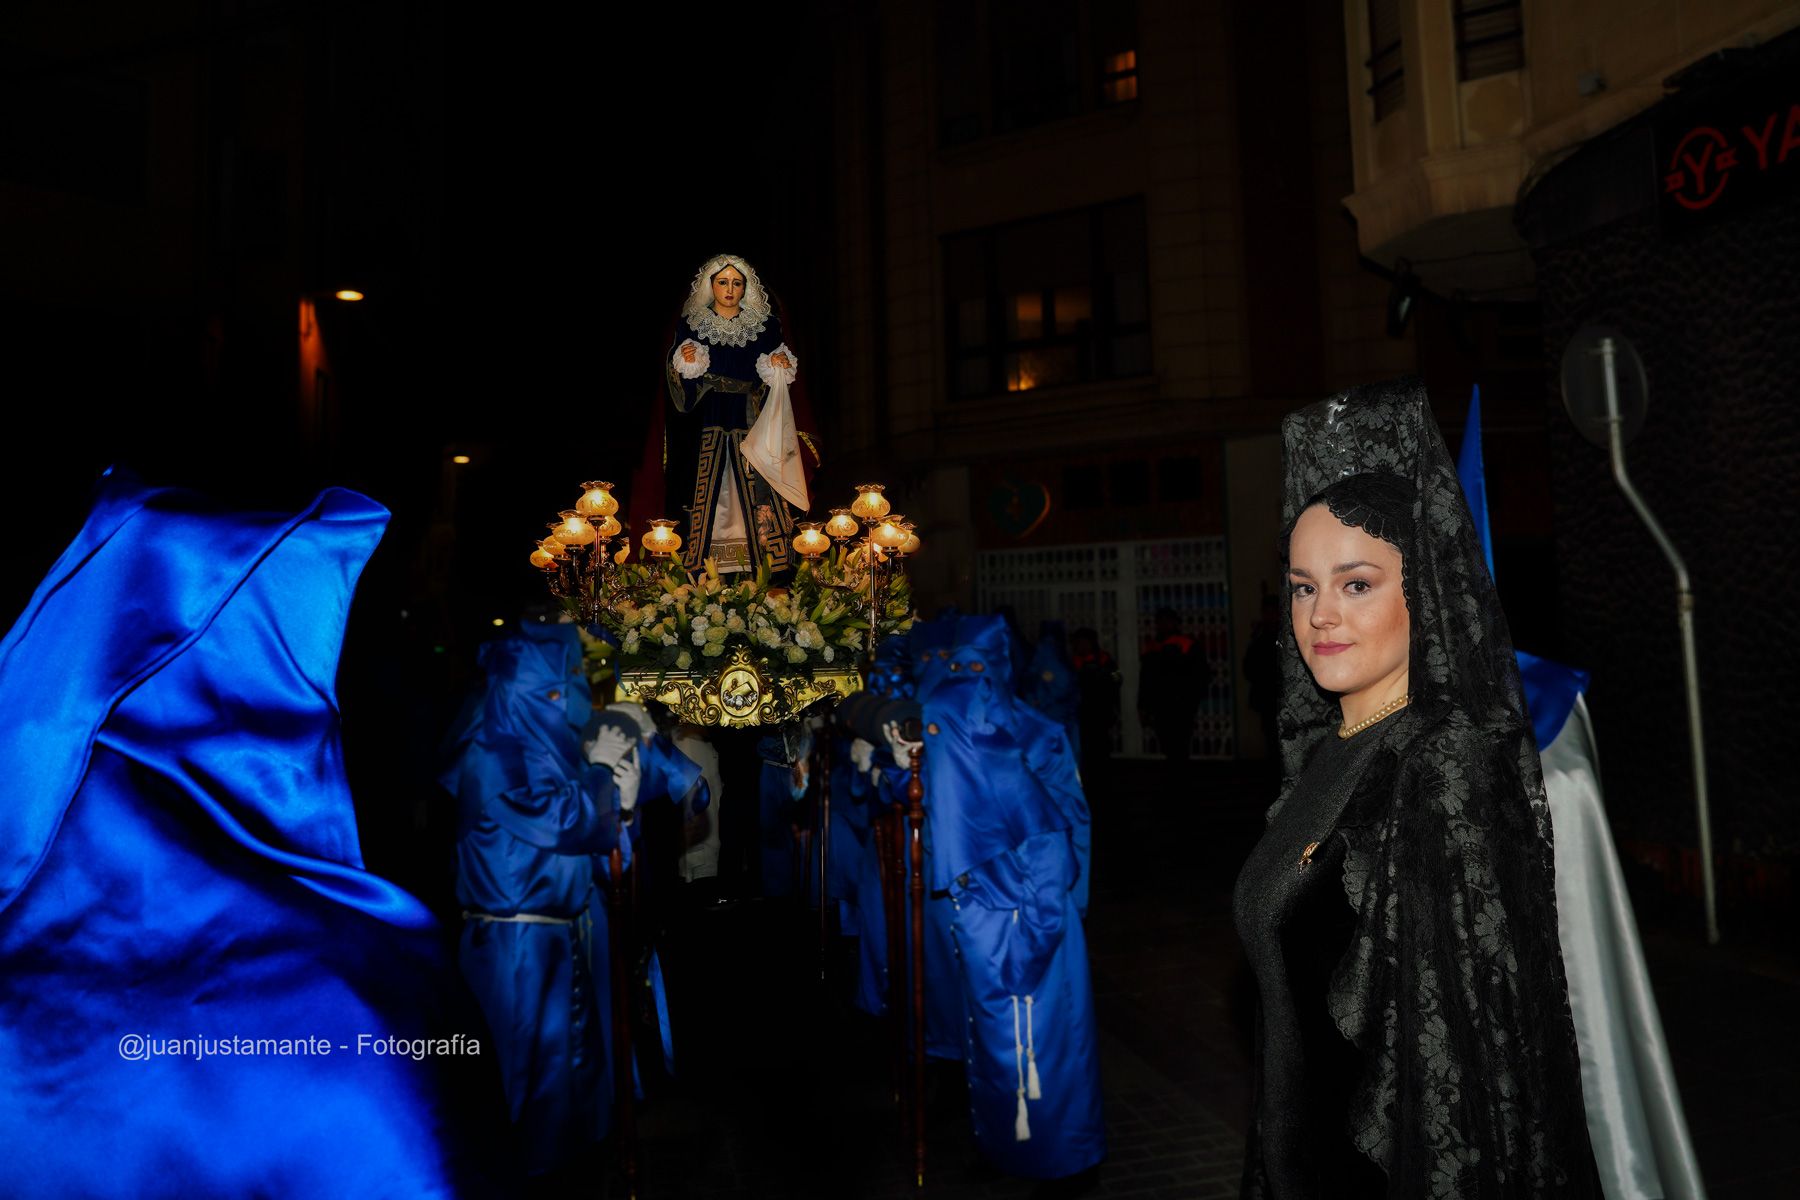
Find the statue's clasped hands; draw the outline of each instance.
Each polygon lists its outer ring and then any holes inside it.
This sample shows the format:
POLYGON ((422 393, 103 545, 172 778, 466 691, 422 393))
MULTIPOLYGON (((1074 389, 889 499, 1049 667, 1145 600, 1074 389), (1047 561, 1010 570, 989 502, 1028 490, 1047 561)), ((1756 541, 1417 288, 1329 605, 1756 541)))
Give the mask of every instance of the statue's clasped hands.
MULTIPOLYGON (((691 364, 697 361, 697 347, 693 342, 687 342, 679 350, 684 363, 691 364)), ((792 361, 786 354, 776 353, 769 358, 772 365, 783 369, 788 369, 792 367, 792 361)))

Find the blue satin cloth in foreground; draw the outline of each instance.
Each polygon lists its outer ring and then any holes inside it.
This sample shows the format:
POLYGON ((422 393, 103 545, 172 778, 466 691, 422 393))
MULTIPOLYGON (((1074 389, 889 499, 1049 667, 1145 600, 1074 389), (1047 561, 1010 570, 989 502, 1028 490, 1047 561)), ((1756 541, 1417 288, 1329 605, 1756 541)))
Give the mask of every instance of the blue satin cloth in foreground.
POLYGON ((1589 672, 1517 650, 1515 654, 1518 664, 1528 713, 1532 722, 1534 736, 1541 754, 1556 741, 1579 697, 1586 690, 1590 680, 1589 672))
POLYGON ((519 1133, 528 1172, 551 1171, 609 1130, 612 1095, 601 1013, 610 998, 593 977, 594 964, 607 962, 605 907, 594 902, 596 863, 622 842, 618 795, 609 770, 585 762, 580 737, 592 706, 574 626, 525 623, 515 635, 484 645, 480 660, 488 679, 479 718, 469 726, 442 781, 460 802, 457 895, 466 912, 458 959, 495 1038, 511 1118, 519 1133))
POLYGON ((1592 1146, 1606 1200, 1700 1200, 1705 1196, 1629 900, 1602 803, 1592 733, 1585 702, 1577 694, 1561 733, 1541 755, 1553 825, 1558 921, 1581 1065, 1583 1096, 1592 1146))
POLYGON ((456 986, 437 953, 432 920, 416 899, 363 869, 343 765, 335 693, 337 663, 354 582, 385 528, 388 513, 362 495, 330 489, 298 515, 233 514, 195 496, 110 477, 91 514, 0 647, 0 902, 0 1196, 244 1197, 453 1196, 476 1190, 451 1147, 475 1141, 453 1125, 444 1097, 446 1058, 411 1056, 389 1040, 449 1035, 432 1024, 438 1002, 456 986))
POLYGON ((1096 1027, 1085 939, 1074 891, 1081 872, 1071 834, 1073 817, 1030 764, 1030 743, 1043 739, 1048 719, 1016 703, 1007 680, 1010 654, 1006 627, 997 617, 960 620, 945 670, 922 683, 927 821, 933 843, 931 887, 948 891, 954 909, 953 930, 967 1008, 966 1059, 974 1134, 983 1156, 1010 1174, 1043 1179, 1066 1177, 1096 1165, 1105 1155, 1096 1027))

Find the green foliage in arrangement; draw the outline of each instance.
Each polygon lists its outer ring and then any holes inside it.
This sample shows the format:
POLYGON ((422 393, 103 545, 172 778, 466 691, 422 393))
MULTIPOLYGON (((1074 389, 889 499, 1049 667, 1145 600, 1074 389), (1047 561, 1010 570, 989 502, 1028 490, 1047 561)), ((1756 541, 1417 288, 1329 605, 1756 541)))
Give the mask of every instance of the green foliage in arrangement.
MULTIPOLYGON (((815 561, 802 561, 787 589, 770 587, 772 565, 767 559, 755 575, 722 576, 709 558, 698 575, 690 575, 677 560, 648 560, 619 565, 617 577, 623 597, 603 612, 602 622, 621 644, 616 654, 600 639, 584 635, 590 678, 603 677, 613 669, 705 673, 737 646, 747 645, 769 675, 805 674, 824 667, 854 665, 866 641, 869 628, 868 574, 857 553, 841 547, 815 561)), ((914 619, 910 589, 905 576, 896 572, 877 618, 882 637, 910 630, 914 619)))

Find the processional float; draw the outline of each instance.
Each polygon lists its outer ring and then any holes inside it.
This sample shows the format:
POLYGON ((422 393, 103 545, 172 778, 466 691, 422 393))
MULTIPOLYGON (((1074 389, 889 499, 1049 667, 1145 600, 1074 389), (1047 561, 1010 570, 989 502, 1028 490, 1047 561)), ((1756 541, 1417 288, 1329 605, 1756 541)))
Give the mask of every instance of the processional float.
MULTIPOLYGON (((912 522, 892 512, 883 484, 861 484, 852 503, 823 522, 800 522, 792 545, 801 560, 788 587, 774 587, 767 561, 752 577, 722 575, 710 560, 694 575, 675 557, 683 542, 672 520, 655 518, 641 535, 635 560, 611 482, 584 482, 574 507, 561 511, 529 556, 555 598, 583 630, 604 629, 609 639, 584 639, 615 680, 614 698, 663 706, 680 723, 723 729, 795 725, 861 689, 880 638, 909 629, 914 617, 904 563, 922 547, 912 522)), ((896 805, 874 818, 890 964, 910 964, 888 972, 888 1011, 894 1025, 894 1071, 904 1130, 911 1135, 916 1185, 924 1179, 923 747, 911 759, 904 815, 896 805), (905 904, 911 898, 910 937, 905 904)), ((630 990, 626 941, 636 935, 636 855, 627 869, 617 847, 610 854, 608 887, 616 1097, 621 1171, 634 1198, 638 1167, 630 990)), ((819 887, 819 960, 822 979, 829 953, 830 738, 819 738, 813 752, 811 776, 817 788, 810 851, 816 853, 819 887)))

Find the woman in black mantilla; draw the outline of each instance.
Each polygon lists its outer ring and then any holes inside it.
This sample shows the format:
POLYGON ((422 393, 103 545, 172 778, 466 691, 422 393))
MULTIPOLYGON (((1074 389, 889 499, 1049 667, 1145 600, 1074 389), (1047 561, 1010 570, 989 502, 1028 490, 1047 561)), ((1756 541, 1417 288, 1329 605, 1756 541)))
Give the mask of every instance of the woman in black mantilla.
POLYGON ((1366 387, 1291 415, 1283 426, 1291 620, 1281 648, 1283 789, 1234 892, 1234 915, 1259 987, 1256 1107, 1248 1142, 1242 1194, 1258 1198, 1586 1197, 1596 1194, 1556 920, 1549 820, 1538 757, 1524 708, 1509 635, 1449 456, 1418 384, 1366 387))

